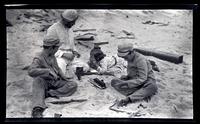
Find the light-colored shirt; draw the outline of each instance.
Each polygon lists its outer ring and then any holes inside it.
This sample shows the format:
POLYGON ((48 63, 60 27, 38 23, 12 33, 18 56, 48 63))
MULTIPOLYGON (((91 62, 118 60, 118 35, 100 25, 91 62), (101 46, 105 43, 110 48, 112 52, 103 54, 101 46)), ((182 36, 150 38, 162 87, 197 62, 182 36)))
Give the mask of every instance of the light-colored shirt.
POLYGON ((57 21, 59 22, 55 23, 47 29, 47 35, 51 35, 55 37, 58 37, 63 44, 61 45, 59 49, 70 49, 76 51, 75 45, 74 42, 74 38, 72 30, 64 26, 61 22, 62 21, 57 21))
POLYGON ((99 66, 97 70, 102 73, 108 71, 113 71, 115 70, 115 72, 120 69, 122 69, 122 70, 126 67, 127 63, 126 61, 117 56, 107 56, 105 57, 99 62, 99 66), (114 69, 115 67, 116 69, 114 69))
POLYGON ((115 57, 113 56, 107 56, 103 58, 99 63, 100 66, 99 71, 102 72, 108 71, 109 69, 115 65, 116 65, 117 61, 115 57))
POLYGON ((73 78, 74 75, 71 68, 72 61, 67 59, 61 56, 65 53, 69 52, 71 51, 66 51, 58 50, 55 54, 55 55, 57 62, 57 63, 59 67, 65 75, 67 78, 73 78))

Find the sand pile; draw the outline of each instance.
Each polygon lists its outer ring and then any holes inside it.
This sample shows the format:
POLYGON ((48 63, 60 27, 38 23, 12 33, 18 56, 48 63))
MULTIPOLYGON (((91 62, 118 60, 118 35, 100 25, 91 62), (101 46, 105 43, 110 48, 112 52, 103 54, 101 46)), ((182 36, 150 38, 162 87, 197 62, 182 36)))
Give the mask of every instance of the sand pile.
MULTIPOLYGON (((125 117, 156 118, 193 118, 192 69, 192 11, 182 11, 172 12, 157 10, 130 11, 114 10, 80 10, 80 16, 72 30, 74 31, 78 29, 96 29, 85 33, 90 33, 94 34, 94 41, 106 41, 110 43, 102 46, 102 50, 109 55, 116 55, 117 51, 116 50, 118 44, 125 42, 132 42, 137 47, 148 48, 161 51, 175 53, 184 56, 182 64, 176 64, 161 60, 157 58, 148 56, 146 57, 156 62, 161 72, 155 72, 158 88, 158 94, 152 98, 152 100, 148 102, 141 102, 129 105, 119 109, 126 112, 117 112, 109 109, 116 99, 125 98, 110 86, 110 80, 114 77, 110 76, 98 76, 99 78, 104 80, 108 88, 101 90, 93 87, 87 79, 96 77, 97 75, 83 76, 81 81, 78 81, 78 91, 73 95, 66 98, 60 98, 60 100, 81 99, 87 99, 87 101, 79 103, 71 103, 63 105, 55 105, 48 102, 55 100, 55 99, 49 97, 46 101, 48 108, 44 113, 44 117, 54 117, 54 113, 60 113, 64 117, 125 117)), ((32 78, 29 77, 23 68, 31 63, 35 53, 41 50, 42 40, 48 27, 59 19, 59 15, 62 10, 28 10, 7 10, 6 16, 7 20, 14 26, 7 27, 7 85, 6 108, 6 117, 30 117, 30 109, 32 84, 32 78)), ((82 55, 81 59, 87 61, 89 57, 89 51, 92 49, 76 43, 77 48, 82 55)), ((74 32, 75 36, 83 34, 83 32, 78 31, 74 32)))

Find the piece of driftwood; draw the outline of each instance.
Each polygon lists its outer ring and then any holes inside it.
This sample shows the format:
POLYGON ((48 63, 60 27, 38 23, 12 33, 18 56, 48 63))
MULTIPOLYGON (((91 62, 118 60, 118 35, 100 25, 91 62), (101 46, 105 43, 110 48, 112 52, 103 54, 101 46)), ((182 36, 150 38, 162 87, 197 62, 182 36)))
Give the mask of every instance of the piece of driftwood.
POLYGON ((134 33, 126 31, 127 30, 122 30, 123 33, 127 35, 123 36, 125 35, 122 36, 118 36, 117 39, 135 39, 135 37, 134 33))
POLYGON ((78 42, 77 43, 87 48, 92 49, 92 45, 87 44, 89 43, 83 42, 82 42, 78 40, 78 42))
POLYGON ((39 18, 43 18, 43 16, 49 16, 47 15, 39 15, 35 13, 31 13, 27 12, 28 13, 24 13, 24 16, 27 18, 34 17, 39 18))
POLYGON ((124 30, 121 31, 123 32, 127 35, 133 35, 133 33, 130 33, 124 30))
POLYGON ((82 32, 91 31, 96 31, 96 29, 75 29, 77 30, 73 30, 73 32, 84 31, 82 32))
POLYGON ((102 73, 104 74, 100 74, 97 72, 85 72, 81 75, 108 75, 113 76, 113 74, 108 72, 102 73))
POLYGON ((115 33, 109 30, 104 29, 105 32, 106 30, 106 33, 111 33, 111 34, 115 33))
POLYGON ((80 35, 82 36, 78 36, 73 39, 78 40, 84 40, 82 41, 94 40, 94 37, 90 35, 80 35))
POLYGON ((109 42, 97 42, 99 43, 94 43, 94 45, 100 45, 109 44, 109 42))
POLYGON ((131 36, 133 37, 117 37, 117 39, 135 39, 135 37, 131 36))
POLYGON ((128 114, 133 114, 130 112, 124 111, 113 108, 116 104, 117 106, 117 102, 119 101, 115 100, 114 104, 109 107, 109 109, 116 112, 120 112, 128 114))
POLYGON ((67 104, 73 102, 83 102, 88 100, 86 99, 70 99, 72 100, 60 101, 53 101, 48 103, 57 104, 67 104))
POLYGON ((91 32, 83 34, 80 36, 87 35, 92 35, 97 36, 97 34, 95 33, 89 33, 91 32))
MULTIPOLYGON (((82 70, 77 71, 77 69, 75 73, 79 80, 80 80, 82 76, 87 75, 106 75, 113 76, 115 75, 109 72, 105 72, 102 74, 97 73, 99 72, 93 72, 87 71, 89 72, 83 72, 83 70, 81 71, 82 70)), ((81 67, 76 67, 79 68, 81 67)))
POLYGON ((139 111, 135 112, 129 112, 121 110, 119 110, 115 108, 112 108, 117 104, 117 100, 115 100, 114 104, 109 107, 109 109, 118 113, 121 112, 121 113, 125 113, 129 115, 129 117, 138 117, 144 115, 146 114, 141 114, 139 111))
POLYGON ((85 75, 94 75, 92 74, 98 75, 98 73, 96 72, 86 72, 76 71, 76 73, 75 73, 79 80, 81 80, 81 77, 85 75))
POLYGON ((169 21, 168 23, 164 23, 148 20, 150 21, 141 22, 144 24, 150 24, 148 25, 158 24, 160 26, 168 26, 169 25, 169 21))
POLYGON ((183 55, 179 55, 171 53, 159 51, 152 50, 139 48, 135 48, 135 52, 136 51, 144 55, 148 56, 152 56, 158 58, 162 60, 165 60, 173 63, 178 64, 183 62, 183 55))
POLYGON ((98 46, 102 45, 109 44, 109 42, 101 42, 95 43, 89 42, 85 42, 85 40, 77 40, 78 42, 77 43, 81 45, 86 47, 87 48, 91 48, 89 49, 93 48, 93 45, 97 45, 98 46))
POLYGON ((147 114, 143 113, 145 114, 141 114, 138 110, 137 112, 133 113, 129 116, 130 118, 133 117, 139 117, 147 114))

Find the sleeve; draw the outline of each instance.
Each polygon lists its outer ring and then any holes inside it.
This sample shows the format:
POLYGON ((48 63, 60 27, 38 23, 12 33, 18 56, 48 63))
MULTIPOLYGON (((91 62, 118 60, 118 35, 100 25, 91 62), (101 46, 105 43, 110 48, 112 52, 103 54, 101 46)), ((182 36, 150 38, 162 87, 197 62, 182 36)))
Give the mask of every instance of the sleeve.
POLYGON ((49 35, 57 37, 57 33, 54 25, 50 26, 47 30, 47 34, 45 35, 49 35))
MULTIPOLYGON (((56 57, 54 57, 54 66, 57 70, 58 71, 58 75, 62 78, 66 77, 65 76, 61 68, 59 67, 56 57)), ((61 61, 65 63, 62 64, 64 64, 66 63, 63 61, 61 61)), ((62 58, 61 60, 63 60, 62 58)), ((65 67, 65 69, 66 69, 66 68, 65 67)))
POLYGON ((34 58, 33 61, 28 70, 28 74, 32 77, 37 77, 38 76, 46 78, 49 77, 49 72, 50 72, 48 68, 42 68, 40 67, 41 63, 40 65, 40 60, 38 58, 34 58))
POLYGON ((107 61, 106 63, 105 59, 104 59, 100 61, 100 64, 99 71, 102 73, 107 71, 107 61))
POLYGON ((57 58, 56 57, 58 66, 62 71, 64 74, 66 71, 66 63, 64 59, 62 58, 57 58))
POLYGON ((58 68, 58 74, 61 78, 65 79, 66 78, 64 73, 62 72, 61 68, 58 68))
POLYGON ((142 59, 138 61, 136 65, 137 65, 137 77, 133 79, 125 81, 128 83, 129 87, 136 87, 143 84, 147 79, 148 70, 148 66, 145 60, 146 59, 142 59))

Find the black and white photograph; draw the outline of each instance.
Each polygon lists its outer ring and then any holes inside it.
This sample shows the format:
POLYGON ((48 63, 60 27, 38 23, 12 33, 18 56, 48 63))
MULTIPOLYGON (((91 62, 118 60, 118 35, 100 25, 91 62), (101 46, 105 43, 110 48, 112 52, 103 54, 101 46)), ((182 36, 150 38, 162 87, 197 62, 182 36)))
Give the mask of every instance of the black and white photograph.
POLYGON ((6 87, 6 118, 132 118, 193 119, 193 72, 192 68, 193 62, 192 58, 193 46, 193 9, 81 9, 27 9, 12 9, 6 8, 6 42, 7 46, 6 51, 7 56, 6 87))

